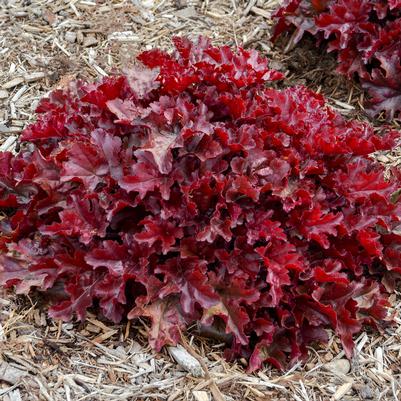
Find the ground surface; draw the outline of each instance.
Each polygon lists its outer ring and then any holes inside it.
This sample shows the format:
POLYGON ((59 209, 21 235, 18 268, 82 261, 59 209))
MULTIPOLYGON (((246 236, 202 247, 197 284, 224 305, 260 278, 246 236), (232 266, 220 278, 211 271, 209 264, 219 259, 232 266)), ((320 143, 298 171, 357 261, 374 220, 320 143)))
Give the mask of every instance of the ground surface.
MULTIPOLYGON (((268 367, 255 375, 247 375, 241 362, 228 364, 222 357, 221 346, 188 334, 186 348, 201 360, 205 377, 196 378, 181 368, 167 352, 155 354, 147 347, 142 323, 115 325, 99 321, 93 314, 85 324, 63 324, 47 319, 41 302, 38 298, 19 298, 3 293, 0 297, 0 400, 94 401, 101 400, 193 400, 197 401, 248 400, 296 401, 329 400, 398 400, 401 395, 401 320, 396 316, 396 324, 379 334, 363 333, 358 337, 355 355, 348 365, 337 339, 333 337, 326 348, 311 350, 311 357, 306 363, 298 364, 287 372, 279 372, 268 367)), ((32 118, 36 102, 51 89, 64 86, 70 79, 79 78, 93 79, 130 65, 139 51, 154 46, 170 47, 170 37, 175 34, 208 35, 214 42, 256 48, 271 57, 273 67, 287 73, 287 84, 301 83, 324 93, 332 106, 353 117, 364 118, 361 93, 357 86, 331 73, 334 63, 332 56, 322 57, 311 43, 305 42, 302 46, 285 52, 286 40, 273 49, 268 40, 271 23, 270 15, 279 0, 256 1, 222 0, 213 1, 167 0, 120 1, 71 0, 0 0, 0 150, 15 150, 18 146, 17 135, 32 118)), ((401 158, 395 153, 380 156, 384 163, 401 164, 401 158)), ((400 310, 400 297, 393 296, 393 310, 400 310)))

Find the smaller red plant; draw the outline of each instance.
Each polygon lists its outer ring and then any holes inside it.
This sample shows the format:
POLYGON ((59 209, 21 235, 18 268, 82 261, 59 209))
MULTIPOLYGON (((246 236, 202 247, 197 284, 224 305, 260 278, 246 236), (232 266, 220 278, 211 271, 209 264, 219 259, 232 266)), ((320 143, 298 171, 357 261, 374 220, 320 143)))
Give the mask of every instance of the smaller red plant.
POLYGON ((294 39, 295 43, 301 39, 306 31, 317 38, 318 43, 327 43, 327 51, 337 51, 339 72, 351 78, 356 75, 370 96, 369 109, 370 116, 374 116, 383 111, 389 120, 401 113, 401 1, 339 0, 287 0, 275 15, 278 20, 275 30, 274 38, 295 26, 296 32, 294 39))

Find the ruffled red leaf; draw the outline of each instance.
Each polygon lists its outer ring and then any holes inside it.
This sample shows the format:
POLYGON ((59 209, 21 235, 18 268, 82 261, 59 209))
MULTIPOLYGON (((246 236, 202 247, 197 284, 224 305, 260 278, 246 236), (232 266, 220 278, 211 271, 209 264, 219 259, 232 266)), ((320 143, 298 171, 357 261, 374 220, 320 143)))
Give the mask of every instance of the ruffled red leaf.
POLYGON ((394 119, 401 111, 401 82, 400 78, 401 68, 400 64, 401 50, 399 43, 399 38, 401 34, 401 3, 395 0, 391 1, 335 0, 320 1, 308 0, 292 0, 287 2, 277 10, 275 15, 278 20, 276 25, 274 38, 293 27, 296 28, 295 43, 299 41, 305 32, 315 35, 319 44, 322 40, 327 44, 327 51, 336 51, 339 64, 337 71, 351 78, 356 74, 370 96, 368 113, 373 117, 380 113, 384 112, 388 119, 394 119))
POLYGON ((182 316, 179 310, 173 301, 169 300, 158 300, 149 305, 139 306, 135 307, 128 315, 129 320, 142 316, 149 318, 151 321, 151 327, 149 331, 149 344, 159 352, 164 345, 176 345, 179 341, 181 337, 180 331, 184 329, 185 325, 185 320, 182 316))

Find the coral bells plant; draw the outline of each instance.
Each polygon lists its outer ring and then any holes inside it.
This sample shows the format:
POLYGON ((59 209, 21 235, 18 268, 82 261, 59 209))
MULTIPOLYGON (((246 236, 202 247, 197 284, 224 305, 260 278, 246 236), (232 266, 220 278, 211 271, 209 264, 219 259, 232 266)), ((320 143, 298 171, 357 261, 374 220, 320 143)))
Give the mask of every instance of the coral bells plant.
POLYGON ((389 120, 401 112, 401 0, 286 0, 285 4, 275 13, 278 20, 275 31, 275 36, 287 31, 292 27, 296 28, 294 39, 295 44, 307 32, 316 37, 319 43, 323 42, 327 44, 327 51, 337 51, 339 72, 349 77, 357 76, 364 87, 370 95, 369 113, 373 116, 384 111, 389 120))
POLYGON ((385 181, 382 166, 368 157, 374 151, 392 148, 397 135, 393 130, 379 138, 368 124, 346 120, 325 105, 323 97, 302 87, 275 90, 270 83, 281 78, 256 51, 214 47, 204 37, 195 42, 182 38, 174 38, 176 50, 172 55, 159 50, 146 51, 138 57, 145 67, 128 71, 125 75, 106 78, 97 83, 73 82, 68 90, 56 90, 38 104, 38 121, 24 130, 21 140, 27 143, 16 157, 8 152, 0 155, 1 257, 0 282, 7 287, 15 287, 17 293, 27 293, 35 289, 47 293, 53 301, 49 315, 56 319, 85 319, 87 308, 94 307, 112 322, 143 317, 149 326, 149 343, 156 349, 180 341, 180 332, 195 322, 214 331, 221 327, 227 343, 227 357, 248 357, 250 370, 258 369, 265 360, 280 368, 305 356, 309 344, 326 341, 329 328, 340 337, 347 355, 352 354, 353 336, 366 324, 380 327, 387 319, 388 296, 401 269, 400 202, 396 201, 397 179, 385 181))

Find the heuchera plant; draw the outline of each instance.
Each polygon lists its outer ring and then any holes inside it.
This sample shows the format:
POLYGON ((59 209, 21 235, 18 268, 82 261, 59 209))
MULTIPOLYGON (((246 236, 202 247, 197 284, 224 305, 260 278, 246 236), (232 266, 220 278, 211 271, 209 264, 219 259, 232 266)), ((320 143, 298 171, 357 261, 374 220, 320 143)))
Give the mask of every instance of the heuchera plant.
POLYGON ((275 30, 275 37, 295 26, 296 32, 294 38, 295 44, 301 39, 306 31, 316 37, 318 43, 326 43, 328 52, 336 51, 338 60, 338 71, 351 78, 356 76, 370 96, 369 107, 368 111, 372 117, 383 111, 389 120, 401 113, 401 0, 286 0, 284 4, 276 13, 278 20, 275 30))
POLYGON ((180 340, 180 331, 196 321, 208 329, 224 326, 228 357, 249 357, 249 370, 258 369, 265 360, 280 368, 306 355, 309 343, 327 341, 327 328, 338 334, 349 357, 353 349, 353 336, 365 325, 382 325, 387 319, 388 294, 401 270, 400 202, 394 199, 398 178, 386 182, 382 166, 368 157, 373 151, 392 148, 398 133, 391 131, 381 137, 375 135, 371 126, 355 121, 347 121, 325 105, 323 97, 299 86, 280 90, 265 85, 282 78, 281 74, 268 69, 267 61, 254 50, 215 48, 204 37, 193 43, 183 38, 174 38, 176 52, 171 55, 156 49, 142 53, 138 59, 148 68, 129 70, 125 75, 106 78, 98 83, 73 82, 68 90, 56 90, 38 104, 38 120, 22 133, 23 149, 17 156, 5 152, 0 155, 1 259, 0 283, 23 294, 35 289, 49 294, 54 302, 49 314, 56 319, 84 318, 88 307, 96 306, 112 322, 143 317, 149 322, 149 342, 156 350, 180 340))

